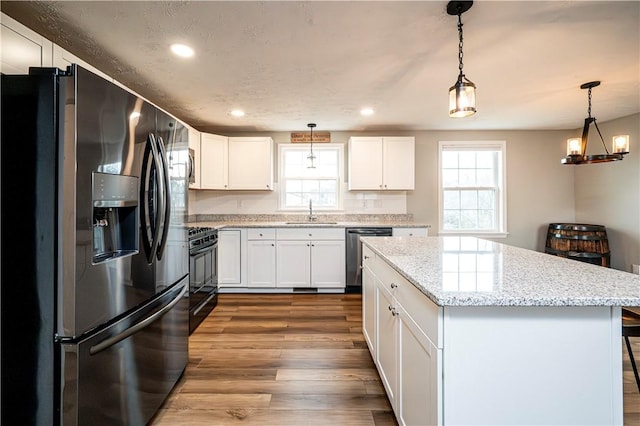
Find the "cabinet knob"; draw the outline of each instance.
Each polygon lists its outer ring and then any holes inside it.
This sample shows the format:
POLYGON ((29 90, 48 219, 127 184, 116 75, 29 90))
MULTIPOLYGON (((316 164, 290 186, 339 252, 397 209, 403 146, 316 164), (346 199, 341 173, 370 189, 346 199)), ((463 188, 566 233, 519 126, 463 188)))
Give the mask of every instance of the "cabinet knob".
POLYGON ((391 313, 394 317, 398 315, 398 314, 395 307, 392 307, 390 304, 388 308, 391 313))
POLYGON ((261 233, 258 235, 262 237, 264 235, 261 233))
POLYGON ((271 246, 275 246, 274 242, 273 244, 272 242, 271 246))
POLYGON ((310 237, 313 235, 310 233, 307 235, 310 237))
POLYGON ((378 186, 381 188, 383 188, 383 185, 381 184, 378 186))
POLYGON ((267 184, 266 187, 269 188, 270 188, 270 185, 267 184))
POLYGON ((395 283, 391 283, 390 287, 393 289, 397 288, 398 287, 395 283))
POLYGON ((365 260, 370 258, 368 257, 370 256, 366 256, 365 254, 364 258, 365 260))
POLYGON ((413 233, 409 233, 409 236, 413 236, 413 233))
POLYGON ((311 246, 309 245, 311 244, 307 244, 307 247, 311 246))
POLYGON ((225 183, 224 187, 227 188, 227 185, 225 183))
POLYGON ((315 244, 311 244, 312 247, 315 247, 315 244))
POLYGON ((384 188, 387 188, 387 185, 385 183, 384 188))

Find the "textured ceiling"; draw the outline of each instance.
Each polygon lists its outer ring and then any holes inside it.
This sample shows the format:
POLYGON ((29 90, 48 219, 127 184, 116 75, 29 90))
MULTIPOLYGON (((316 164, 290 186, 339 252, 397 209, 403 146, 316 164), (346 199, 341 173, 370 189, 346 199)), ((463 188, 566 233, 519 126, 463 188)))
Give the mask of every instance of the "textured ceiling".
POLYGON ((586 114, 587 92, 578 88, 584 81, 601 80, 603 84, 593 91, 593 114, 600 122, 640 112, 640 2, 582 1, 515 2, 477 1, 464 16, 464 72, 477 86, 478 113, 467 119, 448 118, 448 89, 457 77, 457 17, 446 14, 446 1, 374 2, 352 1, 288 1, 104 2, 100 1, 22 2, 1 1, 2 11, 57 43, 200 130, 223 133, 255 131, 302 131, 310 121, 318 123, 317 130, 352 131, 522 129, 572 129, 580 127, 586 114), (196 53, 192 59, 179 59, 169 54, 169 45, 178 41, 192 46, 196 53), (358 115, 362 106, 374 107, 376 114, 368 118, 358 115), (228 113, 235 108, 245 109, 246 117, 234 118, 228 113))

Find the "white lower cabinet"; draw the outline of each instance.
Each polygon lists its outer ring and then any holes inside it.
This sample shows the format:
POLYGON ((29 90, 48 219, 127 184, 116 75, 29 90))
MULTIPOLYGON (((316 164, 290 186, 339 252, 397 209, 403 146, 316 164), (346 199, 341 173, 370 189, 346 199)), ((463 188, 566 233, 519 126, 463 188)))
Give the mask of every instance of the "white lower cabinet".
POLYGON ((437 342, 438 336, 438 323, 441 313, 434 304, 414 292, 411 284, 399 276, 382 262, 377 260, 375 255, 368 247, 363 246, 363 290, 363 331, 389 399, 400 425, 429 425, 442 424, 442 377, 442 352, 426 334, 431 333, 433 340, 437 342))
POLYGON ((218 283, 221 288, 228 287, 237 287, 242 285, 241 267, 242 245, 241 229, 223 229, 218 231, 218 283))
POLYGON ((442 424, 442 417, 441 410, 439 410, 438 373, 442 357, 442 351, 431 342, 411 317, 400 305, 396 305, 399 328, 398 358, 399 386, 396 410, 400 424, 409 425, 431 425, 442 424))
POLYGON ((276 270, 277 276, 276 283, 277 288, 345 288, 345 239, 344 228, 278 228, 277 233, 277 266, 276 270))
POLYGON ((257 229, 249 229, 247 232, 247 287, 252 288, 276 288, 276 248, 275 239, 276 231, 272 228, 259 228, 257 229))
POLYGON ((308 241, 277 240, 277 287, 284 288, 303 288, 310 287, 310 269, 311 265, 310 248, 311 243, 308 241))
POLYGON ((362 297, 363 317, 363 334, 371 353, 374 355, 377 349, 376 346, 376 307, 377 303, 376 296, 377 289, 376 288, 375 278, 370 268, 365 267, 363 270, 362 297))
POLYGON ((392 407, 397 411, 398 397, 398 358, 399 354, 398 343, 399 332, 398 328, 397 311, 393 298, 382 285, 378 285, 377 290, 377 311, 378 315, 377 322, 377 350, 376 357, 378 370, 392 407))

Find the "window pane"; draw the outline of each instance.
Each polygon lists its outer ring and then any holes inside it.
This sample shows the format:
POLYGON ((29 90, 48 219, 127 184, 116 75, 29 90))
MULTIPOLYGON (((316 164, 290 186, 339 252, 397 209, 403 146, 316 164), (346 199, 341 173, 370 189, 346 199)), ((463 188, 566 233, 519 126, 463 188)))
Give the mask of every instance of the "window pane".
POLYGON ((460 209, 460 191, 451 191, 447 190, 449 191, 444 191, 443 198, 443 204, 445 209, 460 209))
POLYGON ((452 168, 458 168, 458 153, 454 151, 443 151, 442 154, 442 167, 443 169, 452 168))
POLYGON ((459 154, 459 167, 462 168, 476 168, 476 152, 472 151, 461 151, 457 154, 459 154))
POLYGON ((478 151, 476 156, 477 166, 479 168, 493 168, 496 155, 495 151, 478 151))
POLYGON ((478 210, 478 229, 489 230, 495 228, 494 214, 494 210, 478 210))
POLYGON ((476 186, 476 170, 474 169, 461 169, 460 168, 459 173, 460 178, 459 183, 460 186, 476 186))
POLYGON ((458 186, 458 170, 456 169, 445 169, 447 170, 442 170, 442 183, 444 187, 453 187, 458 186))
POLYGON ((477 210, 461 210, 460 215, 460 229, 478 229, 478 217, 477 210))
POLYGON ((443 225, 444 229, 453 230, 460 228, 460 210, 443 210, 443 225))
POLYGON ((460 196, 460 204, 462 209, 477 209, 478 205, 477 196, 477 191, 473 190, 471 191, 461 191, 460 196))
POLYGON ((491 169, 478 169, 477 172, 477 186, 492 186, 495 184, 494 181, 494 171, 491 169))
POLYGON ((494 209, 494 194, 495 194, 493 190, 479 190, 478 193, 478 208, 483 209, 494 209))
POLYGON ((318 147, 314 146, 314 168, 308 168, 310 161, 308 157, 310 153, 310 146, 282 146, 281 166, 282 179, 281 186, 283 190, 281 201, 283 208, 307 209, 310 198, 315 207, 330 209, 338 208, 339 199, 340 159, 340 148, 333 146, 318 147))

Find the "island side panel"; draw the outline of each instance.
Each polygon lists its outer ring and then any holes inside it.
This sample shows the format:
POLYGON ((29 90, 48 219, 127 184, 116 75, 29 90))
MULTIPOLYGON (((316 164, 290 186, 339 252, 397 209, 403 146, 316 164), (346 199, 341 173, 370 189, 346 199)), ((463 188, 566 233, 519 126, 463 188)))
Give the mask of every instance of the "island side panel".
POLYGON ((623 425, 621 317, 619 307, 479 307, 444 307, 443 384, 444 424, 490 424, 495 425, 548 424, 581 425, 596 424, 623 425))

